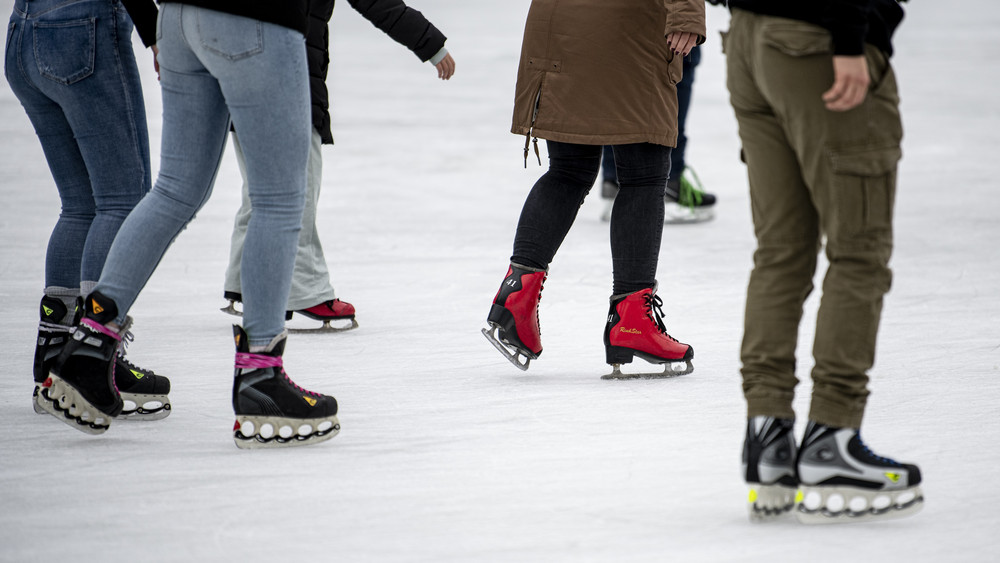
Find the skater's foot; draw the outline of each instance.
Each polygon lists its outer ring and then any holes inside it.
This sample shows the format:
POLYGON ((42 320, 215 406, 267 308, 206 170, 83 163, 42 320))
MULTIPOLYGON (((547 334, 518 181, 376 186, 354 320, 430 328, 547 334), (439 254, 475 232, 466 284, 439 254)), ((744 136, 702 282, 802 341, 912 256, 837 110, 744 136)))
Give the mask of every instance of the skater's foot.
POLYGON ((766 521, 790 512, 793 508, 797 483, 795 472, 796 447, 792 420, 763 416, 756 416, 748 419, 742 458, 742 466, 745 481, 749 488, 748 511, 751 521, 766 521))
POLYGON ((672 178, 668 180, 665 192, 665 208, 664 223, 669 224, 698 223, 713 219, 715 206, 717 200, 716 196, 704 190, 699 179, 691 168, 687 166, 679 178, 672 178))

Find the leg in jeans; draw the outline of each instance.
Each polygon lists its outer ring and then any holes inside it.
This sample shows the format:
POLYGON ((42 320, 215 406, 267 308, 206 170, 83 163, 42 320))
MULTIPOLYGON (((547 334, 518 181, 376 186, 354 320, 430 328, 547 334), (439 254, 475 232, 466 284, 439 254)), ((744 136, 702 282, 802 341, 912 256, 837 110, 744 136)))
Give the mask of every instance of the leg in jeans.
MULTIPOLYGON (((330 282, 330 277, 316 223, 316 214, 322 179, 322 164, 321 139, 317 131, 313 128, 308 165, 306 202, 302 220, 303 230, 300 234, 287 310, 304 309, 326 301, 336 299, 336 293, 330 282)), ((242 293, 242 286, 240 277, 243 247, 251 212, 246 173, 245 159, 237 135, 232 134, 238 164, 243 178, 242 201, 236 216, 231 245, 230 260, 227 270, 224 288, 228 292, 242 293)))
POLYGON ((686 119, 691 100, 696 67, 700 62, 700 47, 695 46, 683 60, 683 78, 677 85, 678 111, 678 135, 676 147, 671 151, 671 178, 680 178, 686 166, 685 155, 687 138, 685 132, 686 119))
POLYGON ((46 0, 28 2, 16 1, 7 47, 5 72, 12 89, 24 107, 38 136, 61 198, 62 210, 51 235, 46 256, 46 287, 79 291, 80 284, 98 280, 111 244, 125 217, 149 189, 149 150, 142 92, 130 40, 132 24, 121 4, 98 0, 68 3, 46 0))
POLYGON ((629 293, 656 286, 656 274, 664 214, 663 200, 666 181, 670 165, 670 147, 646 143, 614 146, 614 152, 620 188, 615 200, 611 218, 611 244, 614 274, 614 294, 629 293))
POLYGON ((160 176, 152 192, 131 214, 112 248, 105 271, 97 289, 117 303, 121 321, 168 246, 209 197, 224 146, 231 113, 247 159, 250 196, 254 212, 248 226, 242 270, 244 288, 245 326, 252 346, 265 346, 282 331, 295 248, 300 228, 309 140, 307 75, 302 35, 287 28, 186 5, 166 4, 161 8, 159 45, 164 112, 164 126, 160 176))
POLYGON ((602 147, 598 145, 581 145, 547 141, 547 150, 549 157, 549 170, 536 182, 525 201, 515 235, 512 262, 546 270, 573 223, 579 209, 597 177, 600 165, 602 147))

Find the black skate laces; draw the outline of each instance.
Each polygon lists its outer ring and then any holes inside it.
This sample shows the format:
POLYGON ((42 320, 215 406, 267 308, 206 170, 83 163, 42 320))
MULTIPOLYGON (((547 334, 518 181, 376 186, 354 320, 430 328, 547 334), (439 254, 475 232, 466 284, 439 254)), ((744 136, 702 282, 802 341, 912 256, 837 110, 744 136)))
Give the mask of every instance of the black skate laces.
POLYGON ((318 398, 324 395, 306 389, 293 382, 283 368, 283 360, 281 356, 272 356, 261 354, 256 354, 245 352, 237 352, 235 360, 235 369, 252 369, 277 368, 288 384, 299 391, 313 396, 318 398))
POLYGON ((650 293, 645 296, 647 310, 647 314, 650 318, 657 325, 659 332, 671 340, 680 343, 678 341, 667 333, 667 329, 662 321, 664 314, 662 310, 662 299, 658 296, 652 293, 650 293))

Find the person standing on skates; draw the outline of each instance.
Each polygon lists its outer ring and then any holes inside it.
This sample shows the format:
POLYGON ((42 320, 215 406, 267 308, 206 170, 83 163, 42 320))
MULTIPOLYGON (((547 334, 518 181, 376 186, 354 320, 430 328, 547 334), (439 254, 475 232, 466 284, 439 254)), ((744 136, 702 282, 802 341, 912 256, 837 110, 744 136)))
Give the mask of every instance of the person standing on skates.
POLYGON ((757 248, 747 291, 744 334, 741 351, 743 388, 748 408, 742 472, 750 490, 748 509, 752 520, 766 520, 793 510, 803 523, 854 522, 911 515, 923 507, 920 468, 875 454, 862 442, 859 430, 869 394, 867 372, 873 365, 883 299, 891 284, 892 273, 888 265, 893 245, 892 215, 902 131, 896 80, 890 61, 892 36, 904 13, 895 0, 833 0, 825 2, 778 2, 763 0, 730 0, 731 27, 725 38, 728 86, 739 129, 748 175, 757 248), (812 290, 818 251, 823 245, 829 262, 814 333, 811 405, 804 438, 797 447, 794 432, 795 349, 805 299, 812 290))
POLYGON ((539 162, 537 138, 546 139, 550 169, 537 181, 527 197, 516 230, 510 268, 493 302, 483 334, 510 361, 523 371, 542 351, 537 307, 549 266, 600 170, 602 146, 612 144, 621 188, 611 215, 611 242, 613 265, 613 291, 604 337, 607 362, 614 367, 612 378, 682 375, 692 370, 693 348, 670 337, 662 323, 661 300, 656 294, 656 273, 664 216, 664 192, 670 168, 670 148, 676 144, 678 108, 676 86, 682 76, 682 58, 705 38, 705 5, 703 0, 621 0, 617 2, 533 0, 527 15, 517 80, 512 132, 525 137, 524 157, 526 165, 532 137, 539 162), (634 356, 665 366, 663 373, 623 375, 619 364, 630 363, 634 356), (671 369, 675 364, 685 364, 683 370, 671 369))

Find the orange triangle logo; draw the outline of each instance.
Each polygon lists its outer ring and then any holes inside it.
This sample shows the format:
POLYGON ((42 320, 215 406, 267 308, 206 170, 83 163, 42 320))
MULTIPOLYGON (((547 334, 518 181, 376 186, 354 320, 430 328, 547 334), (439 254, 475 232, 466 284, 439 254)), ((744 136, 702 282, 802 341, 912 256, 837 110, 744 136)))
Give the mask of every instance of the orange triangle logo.
POLYGON ((99 305, 94 298, 91 301, 92 306, 92 310, 95 314, 99 314, 103 312, 104 312, 104 308, 99 305))
POLYGON ((313 398, 305 396, 303 396, 303 398, 310 406, 314 406, 317 404, 317 400, 313 398))

